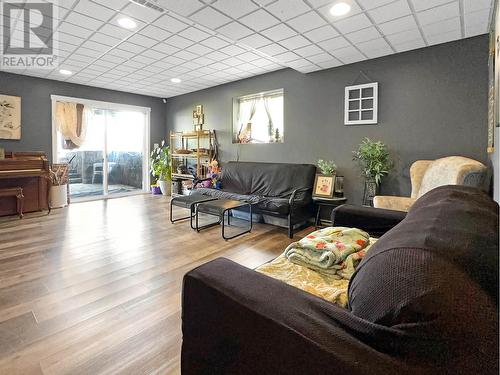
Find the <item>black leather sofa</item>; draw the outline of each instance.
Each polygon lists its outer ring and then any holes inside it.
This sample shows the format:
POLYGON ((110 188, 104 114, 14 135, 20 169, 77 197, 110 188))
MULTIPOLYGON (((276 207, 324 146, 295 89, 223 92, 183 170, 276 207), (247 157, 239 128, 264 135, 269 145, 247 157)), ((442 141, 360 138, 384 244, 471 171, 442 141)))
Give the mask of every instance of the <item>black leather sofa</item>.
POLYGON ((221 178, 222 189, 202 188, 198 187, 195 192, 214 197, 246 201, 253 204, 253 212, 280 218, 285 218, 290 239, 293 237, 294 227, 298 224, 304 222, 311 217, 312 192, 316 171, 316 166, 309 164, 297 164, 250 162, 227 162, 223 168, 221 178))
MULTIPOLYGON (((406 374, 410 375, 463 374, 497 375, 499 370, 498 318, 499 244, 498 204, 478 189, 458 186, 447 186, 432 190, 417 201, 403 220, 379 239, 360 264, 349 285, 349 307, 345 309, 308 293, 222 258, 217 259, 193 270, 184 277, 182 321, 183 337, 181 363, 183 375, 212 374, 270 374, 379 375, 406 374)), ((337 225, 346 225, 337 217, 337 225)), ((349 224, 353 224, 351 214, 349 224)))

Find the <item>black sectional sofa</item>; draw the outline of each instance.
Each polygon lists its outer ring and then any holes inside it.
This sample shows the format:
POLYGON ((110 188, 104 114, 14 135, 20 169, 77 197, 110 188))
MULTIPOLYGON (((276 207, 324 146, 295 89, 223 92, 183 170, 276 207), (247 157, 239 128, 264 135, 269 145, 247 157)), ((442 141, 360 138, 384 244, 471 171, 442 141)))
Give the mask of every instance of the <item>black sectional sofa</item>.
MULTIPOLYGON (((381 237, 360 264, 349 285, 349 308, 345 309, 298 289, 222 258, 203 265, 188 273, 184 279, 182 320, 183 338, 181 363, 183 375, 208 374, 278 374, 373 375, 408 374, 466 374, 497 375, 499 370, 498 319, 498 284, 499 236, 498 205, 482 192, 470 187, 449 186, 435 189, 419 199, 402 220, 392 217, 396 226, 381 237)), ((355 225, 354 217, 362 218, 362 207, 355 212, 347 206, 348 211, 334 217, 337 225, 355 225)), ((373 218, 376 213, 368 208, 368 216, 373 218)), ((363 219, 357 224, 370 222, 363 219)))
POLYGON ((297 164, 250 162, 227 162, 223 168, 221 178, 222 189, 202 188, 197 188, 195 192, 214 197, 247 201, 253 204, 252 212, 277 218, 286 219, 285 224, 288 229, 289 235, 292 239, 295 226, 308 220, 311 216, 312 191, 316 172, 316 166, 309 164, 297 164))

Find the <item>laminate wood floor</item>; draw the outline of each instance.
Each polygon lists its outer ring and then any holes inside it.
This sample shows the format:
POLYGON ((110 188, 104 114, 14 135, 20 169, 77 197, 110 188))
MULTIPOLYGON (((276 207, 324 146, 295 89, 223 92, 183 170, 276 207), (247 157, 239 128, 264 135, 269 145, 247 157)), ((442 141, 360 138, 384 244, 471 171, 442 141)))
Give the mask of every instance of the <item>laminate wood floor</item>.
MULTIPOLYGON (((192 231, 186 221, 171 224, 168 219, 169 199, 161 196, 140 195, 126 198, 72 204, 69 208, 55 210, 49 215, 37 213, 26 215, 24 219, 0 218, 0 374, 12 375, 105 374, 179 374, 181 338, 180 301, 182 277, 189 270, 212 259, 223 256, 251 268, 255 267, 280 254, 290 242, 284 229, 262 224, 255 225, 251 233, 227 242, 221 239, 218 226, 199 233, 192 231)), ((295 240, 313 229, 306 229, 297 235, 295 240)))

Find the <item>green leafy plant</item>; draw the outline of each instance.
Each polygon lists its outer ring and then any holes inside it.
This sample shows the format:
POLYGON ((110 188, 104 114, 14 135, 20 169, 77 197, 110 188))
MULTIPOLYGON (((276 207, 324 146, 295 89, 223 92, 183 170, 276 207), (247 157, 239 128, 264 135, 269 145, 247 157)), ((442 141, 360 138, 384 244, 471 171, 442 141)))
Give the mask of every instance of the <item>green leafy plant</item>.
POLYGON ((353 160, 357 161, 362 171, 364 177, 368 180, 374 180, 378 186, 379 185, 383 176, 387 175, 392 168, 393 165, 386 145, 379 141, 373 141, 366 137, 359 146, 358 150, 353 152, 354 157, 353 160))
POLYGON ((170 154, 170 150, 169 146, 165 146, 165 141, 163 140, 160 146, 154 149, 151 153, 151 174, 159 180, 157 181, 170 181, 172 178, 171 173, 170 154))
POLYGON ((327 161, 320 159, 319 159, 317 163, 317 165, 323 175, 332 175, 336 173, 337 167, 334 161, 327 161))

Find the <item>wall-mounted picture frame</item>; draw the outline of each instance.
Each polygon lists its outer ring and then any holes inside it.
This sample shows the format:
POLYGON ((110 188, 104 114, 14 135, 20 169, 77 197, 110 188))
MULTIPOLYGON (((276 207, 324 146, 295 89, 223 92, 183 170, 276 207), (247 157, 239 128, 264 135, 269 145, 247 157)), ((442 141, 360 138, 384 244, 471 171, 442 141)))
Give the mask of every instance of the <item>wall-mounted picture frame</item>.
POLYGON ((344 121, 345 125, 353 125, 376 124, 378 123, 378 82, 371 83, 352 86, 347 86, 345 89, 345 106, 344 121))
POLYGON ((19 140, 21 139, 21 97, 16 96, 2 95, 0 93, 0 139, 19 140))
POLYGON ((335 179, 335 175, 327 175, 317 174, 315 177, 314 187, 312 196, 320 198, 330 198, 330 199, 334 197, 335 179))

